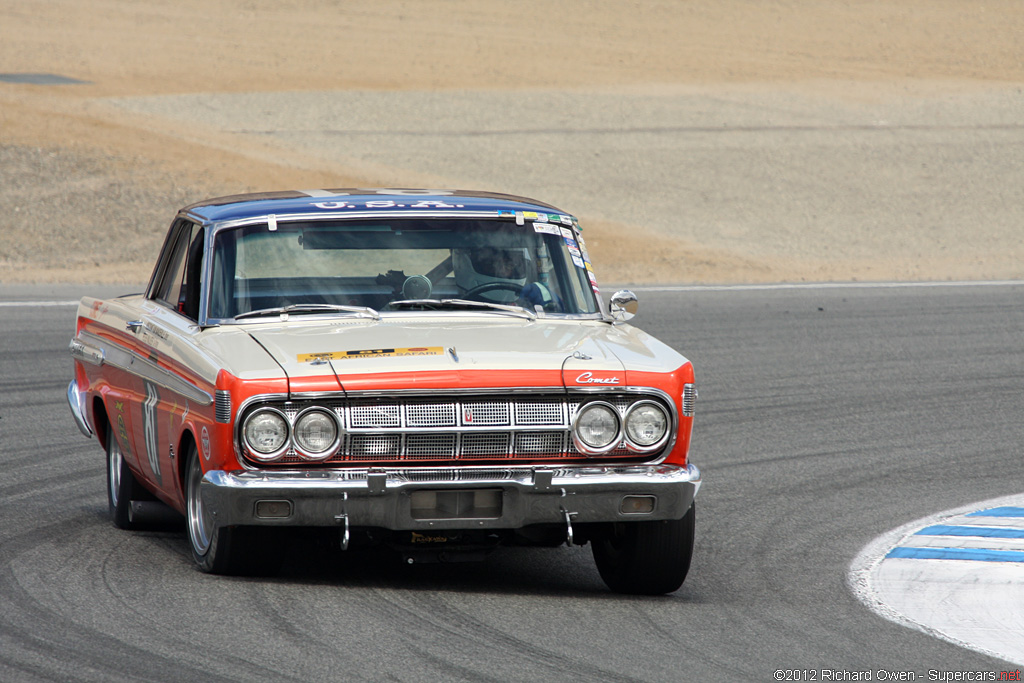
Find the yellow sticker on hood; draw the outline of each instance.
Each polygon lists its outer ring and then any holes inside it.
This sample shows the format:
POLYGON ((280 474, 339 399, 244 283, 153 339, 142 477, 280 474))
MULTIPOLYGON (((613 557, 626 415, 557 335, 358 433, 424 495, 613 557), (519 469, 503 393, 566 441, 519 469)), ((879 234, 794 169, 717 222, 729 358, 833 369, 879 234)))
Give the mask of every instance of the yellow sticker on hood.
POLYGON ((445 348, 438 346, 428 347, 392 348, 388 349, 371 349, 301 354, 297 356, 298 362, 345 360, 368 358, 401 357, 443 355, 445 348))

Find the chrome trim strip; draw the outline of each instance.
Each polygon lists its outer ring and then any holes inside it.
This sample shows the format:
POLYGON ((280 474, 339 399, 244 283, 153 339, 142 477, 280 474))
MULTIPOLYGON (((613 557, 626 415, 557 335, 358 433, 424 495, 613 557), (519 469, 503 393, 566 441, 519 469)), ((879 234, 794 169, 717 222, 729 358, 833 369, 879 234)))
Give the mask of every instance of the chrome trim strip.
POLYGON ((215 419, 218 423, 227 424, 231 422, 232 415, 231 408, 232 400, 230 391, 219 389, 215 391, 215 419))
MULTIPOLYGON (((493 319, 494 315, 499 314, 505 319, 514 317, 534 322, 539 319, 548 322, 559 322, 576 323, 589 321, 598 322, 608 322, 600 313, 552 314, 541 311, 537 313, 483 308, 467 308, 456 310, 393 311, 381 310, 376 318, 370 315, 341 311, 328 311, 302 314, 301 320, 312 322, 317 321, 346 322, 364 320, 383 323, 426 316, 442 320, 467 318, 480 319, 493 319)), ((257 325, 270 323, 280 325, 282 321, 280 315, 268 315, 260 317, 246 317, 240 320, 233 318, 205 318, 201 326, 226 325, 257 325)))
POLYGON ((96 366, 102 366, 105 355, 103 349, 87 344, 77 337, 71 340, 69 344, 69 353, 77 360, 96 366))
POLYGON ((202 406, 213 405, 213 397, 207 392, 147 359, 136 352, 128 350, 109 340, 88 332, 79 333, 78 339, 83 339, 86 346, 95 346, 103 355, 103 362, 123 370, 128 373, 146 380, 180 395, 202 406))
POLYGON ((695 412, 695 404, 698 398, 698 392, 694 383, 686 383, 684 386, 684 390, 682 400, 682 408, 683 416, 688 417, 693 417, 695 412))

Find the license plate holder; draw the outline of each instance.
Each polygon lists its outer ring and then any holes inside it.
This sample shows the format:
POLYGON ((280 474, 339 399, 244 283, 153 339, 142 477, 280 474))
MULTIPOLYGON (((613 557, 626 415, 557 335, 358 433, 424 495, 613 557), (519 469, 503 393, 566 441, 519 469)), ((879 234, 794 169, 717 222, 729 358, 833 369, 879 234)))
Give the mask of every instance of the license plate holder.
POLYGON ((502 514, 503 493, 501 489, 455 489, 435 490, 427 489, 410 492, 410 516, 416 521, 439 520, 460 520, 499 519, 502 514))

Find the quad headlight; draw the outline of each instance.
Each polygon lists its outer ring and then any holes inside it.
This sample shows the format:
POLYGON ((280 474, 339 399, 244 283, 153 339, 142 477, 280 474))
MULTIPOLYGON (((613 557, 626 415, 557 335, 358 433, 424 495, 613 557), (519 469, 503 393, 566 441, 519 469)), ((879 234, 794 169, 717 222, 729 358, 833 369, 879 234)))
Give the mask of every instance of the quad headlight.
POLYGON ((251 413, 245 420, 243 427, 244 442, 254 458, 263 461, 272 461, 280 458, 286 450, 289 442, 289 424, 287 419, 280 411, 270 408, 261 408, 251 413))
POLYGON ((323 409, 317 408, 311 408, 300 413, 295 423, 293 434, 296 449, 299 454, 307 459, 314 460, 322 460, 330 457, 335 451, 338 441, 339 430, 337 420, 334 415, 323 409))
POLYGON ((628 444, 636 450, 646 451, 653 450, 661 446, 668 435, 670 424, 670 417, 662 406, 652 401, 640 401, 629 407, 624 418, 625 432, 628 444))
POLYGON ((595 455, 605 453, 613 449, 621 439, 621 424, 618 410, 610 404, 603 402, 592 402, 584 405, 579 411, 573 423, 572 435, 575 444, 582 453, 589 455, 595 455))
POLYGON ((253 458, 262 462, 275 462, 292 452, 305 460, 320 461, 326 460, 336 453, 343 437, 343 431, 340 421, 333 411, 323 407, 311 406, 301 411, 291 421, 281 409, 267 406, 256 408, 245 417, 241 429, 241 437, 247 453, 253 458))

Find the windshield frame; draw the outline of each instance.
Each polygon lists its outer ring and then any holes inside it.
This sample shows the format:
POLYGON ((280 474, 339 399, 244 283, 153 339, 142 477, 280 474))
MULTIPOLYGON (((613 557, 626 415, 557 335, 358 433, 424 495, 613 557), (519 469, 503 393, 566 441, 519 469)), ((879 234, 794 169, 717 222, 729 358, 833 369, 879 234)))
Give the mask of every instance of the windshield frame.
MULTIPOLYGON (((229 324, 248 324, 260 322, 280 322, 280 317, 271 316, 246 317, 240 320, 230 317, 211 317, 211 299, 214 289, 214 251, 218 238, 226 231, 252 226, 266 225, 269 232, 289 223, 334 223, 367 221, 432 220, 508 222, 512 226, 522 226, 537 222, 532 217, 524 220, 522 211, 390 211, 375 211, 325 212, 316 214, 266 215, 206 223, 206 247, 203 259, 202 293, 199 326, 206 327, 229 324)), ((587 268, 583 280, 589 277, 589 286, 581 287, 582 294, 595 308, 594 312, 568 313, 526 309, 514 306, 527 313, 525 317, 531 320, 538 318, 576 320, 612 320, 594 280, 592 269, 587 268)), ((385 307, 379 311, 379 316, 356 316, 378 320, 382 317, 437 316, 448 317, 453 315, 500 316, 507 319, 508 314, 494 307, 476 306, 455 310, 449 306, 442 306, 435 310, 389 310, 385 307)), ((567 231, 581 247, 579 223, 574 217, 559 214, 564 222, 545 224, 545 227, 567 231)), ((331 318, 353 315, 344 311, 327 311, 320 313, 305 315, 302 319, 331 318)), ((575 273, 572 262, 566 265, 575 273)), ((451 299, 440 295, 436 300, 451 299)))

